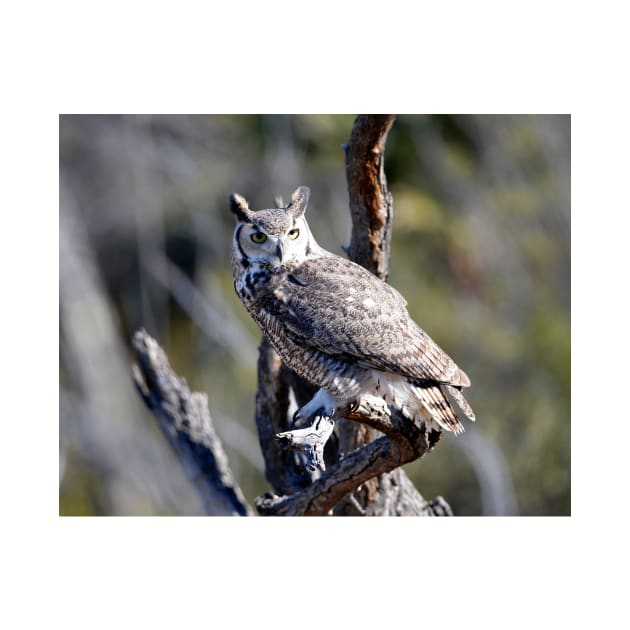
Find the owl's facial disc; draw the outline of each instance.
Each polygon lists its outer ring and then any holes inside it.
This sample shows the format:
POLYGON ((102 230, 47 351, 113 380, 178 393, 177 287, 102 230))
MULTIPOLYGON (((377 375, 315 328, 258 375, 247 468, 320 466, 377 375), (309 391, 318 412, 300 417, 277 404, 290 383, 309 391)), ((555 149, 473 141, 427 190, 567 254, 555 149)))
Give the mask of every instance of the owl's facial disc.
POLYGON ((265 220, 252 223, 243 223, 237 227, 239 248, 250 262, 265 262, 274 265, 280 265, 303 260, 308 238, 308 227, 303 217, 296 218, 285 214, 282 218, 278 217, 273 221, 265 220))

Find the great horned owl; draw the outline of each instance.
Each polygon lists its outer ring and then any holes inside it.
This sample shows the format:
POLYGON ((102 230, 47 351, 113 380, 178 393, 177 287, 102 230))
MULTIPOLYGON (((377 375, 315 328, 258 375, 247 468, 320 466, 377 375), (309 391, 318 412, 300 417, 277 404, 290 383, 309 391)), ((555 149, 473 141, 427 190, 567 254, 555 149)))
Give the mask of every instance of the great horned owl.
POLYGON ((469 378, 454 362, 409 316, 404 298, 393 288, 357 264, 325 250, 317 244, 304 217, 310 190, 304 185, 295 191, 287 207, 252 211, 243 196, 232 194, 229 202, 237 219, 232 248, 232 263, 235 289, 246 308, 286 365, 319 389, 313 398, 297 412, 294 420, 299 422, 316 415, 332 416, 365 395, 379 396, 416 422, 425 424, 427 430, 463 431, 462 416, 474 421, 475 416, 460 390, 470 385, 469 378))

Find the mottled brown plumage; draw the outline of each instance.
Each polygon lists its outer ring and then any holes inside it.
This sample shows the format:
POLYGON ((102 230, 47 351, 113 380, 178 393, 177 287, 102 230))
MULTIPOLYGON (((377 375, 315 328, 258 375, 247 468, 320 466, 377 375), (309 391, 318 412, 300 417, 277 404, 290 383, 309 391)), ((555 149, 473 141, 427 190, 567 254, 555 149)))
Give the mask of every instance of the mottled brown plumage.
POLYGON ((464 429, 459 417, 475 418, 460 389, 471 385, 468 377, 440 347, 409 317, 404 299, 395 289, 353 262, 324 250, 315 241, 304 218, 309 192, 305 186, 296 190, 288 207, 253 212, 242 197, 233 194, 231 204, 238 221, 234 236, 232 260, 236 290, 249 312, 285 363, 304 378, 321 388, 313 400, 300 410, 297 417, 308 417, 323 407, 326 413, 332 413, 364 395, 379 395, 411 417, 433 429, 440 427, 458 433, 464 429))

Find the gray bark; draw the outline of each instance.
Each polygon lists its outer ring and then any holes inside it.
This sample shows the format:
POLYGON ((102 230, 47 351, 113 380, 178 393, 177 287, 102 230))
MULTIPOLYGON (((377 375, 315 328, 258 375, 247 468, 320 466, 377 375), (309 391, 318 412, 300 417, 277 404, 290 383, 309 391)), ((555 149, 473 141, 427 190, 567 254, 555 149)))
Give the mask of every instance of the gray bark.
POLYGON ((255 419, 261 448, 265 464, 265 475, 267 480, 277 493, 288 494, 307 486, 316 478, 316 473, 304 466, 301 458, 291 451, 281 447, 275 435, 289 429, 288 415, 290 386, 286 367, 282 363, 278 355, 264 338, 259 347, 258 372, 258 387, 256 395, 256 404, 255 419))
MULTIPOLYGON (((378 398, 367 396, 354 408, 346 410, 344 417, 373 427, 385 435, 346 456, 325 472, 315 481, 302 491, 283 497, 266 494, 256 500, 256 506, 260 514, 293 516, 297 515, 314 516, 327 514, 341 499, 372 478, 395 469, 422 456, 432 448, 434 443, 429 440, 426 431, 378 398)), ((415 515, 433 515, 432 505, 411 493, 409 484, 402 482, 405 486, 406 502, 415 515)), ((364 514, 365 510, 355 498, 352 502, 358 514, 364 514)), ((388 511, 399 509, 393 506, 388 511)), ((303 430, 298 430, 290 433, 298 433, 303 430)))
POLYGON ((201 497, 207 515, 251 515, 252 511, 232 475, 225 452, 215 430, 209 413, 206 395, 190 391, 185 381, 177 376, 170 367, 165 354, 158 344, 144 330, 134 333, 133 346, 137 362, 133 367, 134 382, 143 400, 156 417, 166 437, 178 456, 191 482, 201 497))
MULTIPOLYGON (((395 119, 394 115, 359 115, 355 120, 349 141, 345 146, 346 174, 352 223, 351 241, 348 250, 350 259, 366 268, 386 282, 388 275, 393 212, 393 198, 388 190, 384 167, 384 155, 386 140, 395 119)), ((417 515, 421 513, 426 502, 410 481, 403 470, 398 469, 387 475, 382 475, 369 481, 335 508, 335 515, 417 515), (403 494, 399 492, 400 487, 408 490, 403 494)), ((350 452, 377 439, 378 433, 373 428, 346 422, 339 427, 339 448, 344 452, 350 452)))
POLYGON ((393 199, 388 190, 384 169, 384 154, 387 137, 395 119, 394 115, 358 115, 355 120, 349 141, 344 147, 350 211, 352 222, 351 242, 348 251, 350 259, 363 266, 385 282, 388 277, 393 209, 393 199))

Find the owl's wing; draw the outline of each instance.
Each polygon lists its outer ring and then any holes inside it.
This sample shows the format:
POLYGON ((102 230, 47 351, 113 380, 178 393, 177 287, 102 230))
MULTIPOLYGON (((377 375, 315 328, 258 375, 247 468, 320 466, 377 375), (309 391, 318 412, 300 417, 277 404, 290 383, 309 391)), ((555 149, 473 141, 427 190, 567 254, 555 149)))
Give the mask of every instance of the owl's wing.
POLYGON ((269 287, 260 304, 268 319, 301 347, 313 347, 326 354, 344 357, 364 367, 376 369, 420 380, 430 380, 457 386, 468 386, 470 381, 454 362, 408 315, 405 301, 397 291, 360 266, 343 258, 331 255, 306 262, 295 271, 281 278, 269 287))

